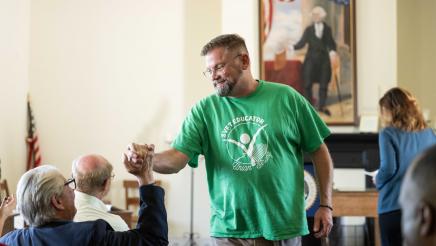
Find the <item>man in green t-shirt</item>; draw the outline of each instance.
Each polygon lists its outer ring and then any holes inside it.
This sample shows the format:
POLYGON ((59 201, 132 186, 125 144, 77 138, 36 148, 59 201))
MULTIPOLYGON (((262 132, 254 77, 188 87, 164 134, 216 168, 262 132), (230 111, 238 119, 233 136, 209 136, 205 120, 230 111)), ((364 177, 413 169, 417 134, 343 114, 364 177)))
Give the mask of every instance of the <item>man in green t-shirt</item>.
MULTIPOLYGON (((305 214, 303 153, 309 153, 313 161, 319 182, 321 204, 314 217, 314 231, 316 237, 326 237, 332 228, 332 213, 331 202, 333 165, 324 140, 330 133, 327 127, 306 99, 289 86, 253 79, 250 68, 250 58, 244 40, 237 34, 217 36, 204 46, 201 53, 206 59, 206 70, 203 74, 213 82, 216 93, 203 99, 193 107, 183 123, 181 130, 170 149, 156 154, 153 159, 154 171, 165 174, 176 173, 188 164, 192 167, 197 167, 198 155, 204 155, 206 167, 211 207, 210 232, 215 245, 278 245, 301 245, 301 236, 309 233, 305 214)), ((147 146, 132 144, 129 148, 129 157, 134 162, 140 163, 143 157, 138 154, 138 150, 147 146)))

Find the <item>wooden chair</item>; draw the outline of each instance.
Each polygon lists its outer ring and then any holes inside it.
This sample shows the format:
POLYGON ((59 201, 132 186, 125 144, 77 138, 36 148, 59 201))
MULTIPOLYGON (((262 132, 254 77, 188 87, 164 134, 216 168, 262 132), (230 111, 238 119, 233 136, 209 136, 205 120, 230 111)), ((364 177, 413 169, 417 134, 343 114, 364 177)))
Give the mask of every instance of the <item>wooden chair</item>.
MULTIPOLYGON (((125 206, 126 210, 134 211, 133 212, 132 219, 131 228, 135 228, 138 219, 139 201, 140 201, 139 197, 139 193, 138 189, 139 189, 138 181, 134 180, 123 180, 123 186, 125 190, 125 206)), ((155 184, 160 186, 161 185, 161 181, 160 180, 156 180, 155 184)))

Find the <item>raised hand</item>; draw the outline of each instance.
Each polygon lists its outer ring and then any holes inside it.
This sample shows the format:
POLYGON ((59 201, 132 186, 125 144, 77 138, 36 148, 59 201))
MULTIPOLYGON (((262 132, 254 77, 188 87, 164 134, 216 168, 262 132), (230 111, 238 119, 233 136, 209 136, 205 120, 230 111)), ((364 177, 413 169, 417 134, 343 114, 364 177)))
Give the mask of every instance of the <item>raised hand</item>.
POLYGON ((7 218, 8 216, 12 215, 16 205, 16 200, 14 196, 6 196, 1 203, 0 208, 0 216, 3 217, 7 218))
POLYGON ((127 151, 124 153, 123 162, 128 172, 136 176, 140 185, 146 184, 150 184, 154 182, 153 171, 153 164, 152 162, 154 154, 154 145, 150 145, 144 144, 144 145, 132 143, 127 147, 127 151))
POLYGON ((4 198, 0 205, 0 235, 1 235, 3 231, 3 227, 6 220, 9 216, 13 215, 13 212, 16 206, 16 200, 14 196, 8 196, 4 198))

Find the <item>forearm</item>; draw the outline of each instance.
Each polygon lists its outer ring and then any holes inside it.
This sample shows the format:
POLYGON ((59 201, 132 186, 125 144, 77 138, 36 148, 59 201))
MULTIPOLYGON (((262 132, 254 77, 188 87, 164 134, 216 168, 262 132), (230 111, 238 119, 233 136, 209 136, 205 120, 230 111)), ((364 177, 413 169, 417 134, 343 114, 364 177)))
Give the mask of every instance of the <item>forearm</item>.
POLYGON ((138 221, 137 228, 145 237, 143 242, 152 242, 152 245, 168 245, 168 231, 167 216, 165 207, 164 202, 164 192, 162 188, 158 187, 144 186, 140 188, 140 208, 138 221))
MULTIPOLYGON (((95 243, 95 245, 154 245, 152 246, 168 245, 168 229, 167 216, 164 203, 164 190, 160 187, 152 185, 144 185, 139 188, 140 202, 140 206, 136 228, 125 232, 106 231, 105 235, 102 240, 95 243)), ((104 229, 101 230, 106 230, 107 223, 103 223, 104 229)))
POLYGON ((322 144, 319 149, 311 154, 312 160, 314 164, 319 184, 320 194, 320 204, 325 205, 332 206, 332 196, 333 174, 333 164, 329 153, 326 145, 322 144))
POLYGON ((186 155, 181 152, 176 150, 177 149, 171 149, 169 150, 155 154, 153 160, 153 170, 159 173, 166 174, 170 174, 179 172, 179 171, 185 167, 189 159, 186 155))

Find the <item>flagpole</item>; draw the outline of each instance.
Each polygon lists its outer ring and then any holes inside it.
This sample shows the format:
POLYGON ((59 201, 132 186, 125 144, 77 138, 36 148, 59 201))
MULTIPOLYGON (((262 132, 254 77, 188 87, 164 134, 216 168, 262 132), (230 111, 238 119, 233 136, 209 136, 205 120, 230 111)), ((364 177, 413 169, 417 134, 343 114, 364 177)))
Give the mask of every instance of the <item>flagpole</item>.
POLYGON ((194 238, 194 234, 195 235, 193 227, 194 223, 194 168, 191 168, 191 172, 190 189, 190 229, 188 241, 184 244, 187 246, 196 246, 198 245, 194 238))

